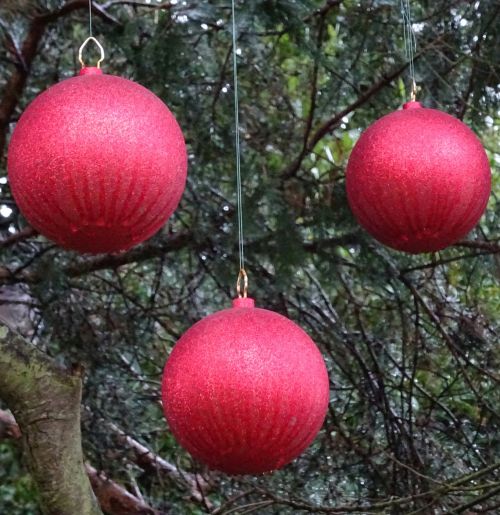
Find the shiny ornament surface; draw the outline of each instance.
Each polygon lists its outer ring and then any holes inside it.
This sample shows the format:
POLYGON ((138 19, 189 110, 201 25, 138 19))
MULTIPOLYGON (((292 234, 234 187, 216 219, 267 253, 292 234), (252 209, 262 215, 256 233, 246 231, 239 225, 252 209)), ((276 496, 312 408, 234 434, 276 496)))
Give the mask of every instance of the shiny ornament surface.
POLYGON ((419 253, 441 250, 466 236, 478 222, 486 207, 491 189, 491 174, 488 159, 480 141, 470 128, 457 119, 441 111, 424 108, 417 102, 409 102, 400 110, 384 116, 369 127, 361 136, 351 153, 346 174, 346 188, 350 206, 359 223, 373 236, 382 243, 395 249, 411 253, 419 253))
POLYGON ((185 187, 187 162, 185 142, 177 121, 162 101, 147 89, 127 79, 104 74, 97 68, 84 68, 79 75, 56 84, 38 96, 26 109, 16 126, 9 146, 8 161, 8 176, 15 200, 28 222, 43 235, 65 248, 87 253, 105 253, 125 250, 151 237, 165 223, 177 206, 185 187))
POLYGON ((324 420, 329 400, 329 380, 324 361, 316 345, 304 331, 290 320, 272 311, 256 308, 252 299, 243 298, 233 301, 233 307, 208 316, 190 328, 176 344, 164 369, 162 394, 164 411, 171 430, 181 445, 196 458, 210 467, 231 474, 259 474, 281 468, 295 458, 309 446, 317 434, 324 420))

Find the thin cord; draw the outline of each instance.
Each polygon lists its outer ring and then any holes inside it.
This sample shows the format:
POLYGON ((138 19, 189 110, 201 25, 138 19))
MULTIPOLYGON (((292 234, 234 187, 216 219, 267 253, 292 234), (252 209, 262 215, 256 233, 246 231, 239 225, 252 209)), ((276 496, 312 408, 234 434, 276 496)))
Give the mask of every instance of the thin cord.
POLYGON ((410 0, 401 0, 401 10, 403 18, 403 22, 404 30, 403 29, 404 39, 405 55, 407 60, 409 63, 409 69, 410 77, 412 82, 411 87, 411 100, 416 101, 416 84, 414 62, 414 58, 416 51, 416 38, 413 30, 410 4, 410 0))
POLYGON ((89 33, 90 37, 93 37, 93 32, 92 13, 92 0, 89 0, 89 33))
POLYGON ((236 27, 235 0, 231 0, 232 4, 232 35, 233 57, 234 110, 235 114, 235 141, 236 163, 236 176, 237 198, 238 231, 239 253, 239 258, 240 270, 244 270, 245 266, 244 243, 243 221, 242 202, 243 204, 241 173, 241 154, 240 139, 239 116, 238 76, 237 63, 237 38, 236 27))

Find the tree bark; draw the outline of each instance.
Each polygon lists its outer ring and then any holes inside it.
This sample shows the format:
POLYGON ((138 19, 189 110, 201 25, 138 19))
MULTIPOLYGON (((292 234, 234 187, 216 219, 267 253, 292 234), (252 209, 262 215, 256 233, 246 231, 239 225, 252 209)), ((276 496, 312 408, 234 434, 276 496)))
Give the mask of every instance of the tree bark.
POLYGON ((23 446, 30 471, 39 492, 41 510, 46 515, 103 515, 95 497, 84 467, 81 443, 80 410, 82 383, 79 371, 69 371, 55 365, 52 360, 29 343, 17 333, 4 325, 0 325, 0 397, 7 403, 21 429, 23 446))

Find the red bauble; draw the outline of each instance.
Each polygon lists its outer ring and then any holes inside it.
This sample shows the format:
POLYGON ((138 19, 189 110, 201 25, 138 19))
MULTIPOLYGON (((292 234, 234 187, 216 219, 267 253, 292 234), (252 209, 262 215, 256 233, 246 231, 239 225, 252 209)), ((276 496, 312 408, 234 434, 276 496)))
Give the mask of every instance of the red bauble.
POLYGON ((437 110, 424 108, 416 101, 405 104, 404 109, 385 116, 369 127, 362 135, 352 151, 346 173, 346 184, 348 199, 352 210, 361 225, 378 240, 388 246, 411 253, 431 252, 443 249, 464 237, 478 222, 487 205, 491 187, 491 174, 487 156, 478 138, 468 127, 456 118, 437 110))
POLYGON ((79 76, 62 81, 38 96, 23 113, 16 127, 9 147, 8 162, 9 179, 15 200, 29 223, 41 233, 65 248, 92 253, 115 252, 127 249, 152 236, 172 214, 182 195, 186 181, 187 157, 183 135, 174 117, 161 100, 145 88, 129 80, 104 74, 97 68, 84 68, 79 76))
POLYGON ((205 318, 189 329, 174 347, 165 367, 163 379, 163 401, 164 411, 172 432, 182 446, 196 458, 211 468, 231 474, 259 474, 283 467, 306 449, 316 436, 324 420, 329 400, 329 379, 323 359, 315 344, 303 330, 287 318, 268 310, 255 308, 252 298, 236 299, 231 309, 223 310, 205 318))

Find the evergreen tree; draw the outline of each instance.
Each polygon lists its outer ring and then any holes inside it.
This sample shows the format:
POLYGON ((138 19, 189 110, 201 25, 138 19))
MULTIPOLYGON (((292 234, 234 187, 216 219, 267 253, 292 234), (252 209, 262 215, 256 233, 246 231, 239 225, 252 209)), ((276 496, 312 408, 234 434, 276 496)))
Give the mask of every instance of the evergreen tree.
POLYGON ((500 257, 499 204, 500 8, 498 1, 419 0, 411 3, 417 46, 415 62, 419 101, 463 119, 480 136, 491 161, 494 186, 486 214, 466 240, 433 255, 408 256, 383 247, 358 227, 347 205, 344 179, 348 156, 361 131, 381 116, 400 107, 409 95, 408 63, 405 57, 400 2, 383 0, 261 0, 237 2, 244 217, 250 292, 260 306, 285 314, 307 330, 325 356, 331 380, 331 403, 323 429, 306 453, 283 470, 263 477, 228 477, 205 469, 182 450, 168 431, 159 403, 162 368, 177 338, 201 317, 229 306, 238 269, 231 50, 231 4, 228 0, 158 1, 94 0, 94 32, 106 48, 105 72, 136 80, 162 98, 178 118, 189 147, 189 181, 179 209, 155 238, 126 253, 93 257, 65 251, 28 228, 10 194, 6 168, 7 142, 24 107, 45 88, 78 72, 77 48, 89 33, 87 0, 33 0, 0 2, 0 145, 2 153, 0 216, 1 281, 0 330, 0 512, 10 515, 55 514, 118 514, 467 513, 496 513, 500 510, 499 371, 500 257))

